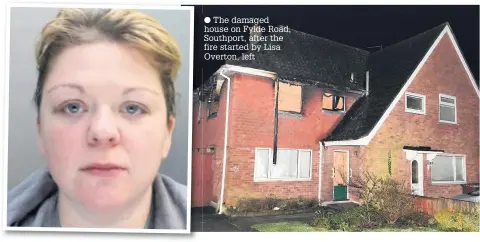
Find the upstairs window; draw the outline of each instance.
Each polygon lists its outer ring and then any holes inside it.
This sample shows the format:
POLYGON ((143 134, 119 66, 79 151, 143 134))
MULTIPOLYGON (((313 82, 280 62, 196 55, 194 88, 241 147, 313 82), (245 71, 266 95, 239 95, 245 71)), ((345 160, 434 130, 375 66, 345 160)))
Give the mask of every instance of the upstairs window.
POLYGON ((345 97, 343 96, 336 95, 327 92, 323 94, 322 107, 323 110, 332 111, 342 112, 345 111, 345 97))
POLYGON ((279 82, 278 105, 278 110, 284 112, 297 113, 301 113, 302 111, 302 86, 292 85, 285 83, 279 82))
POLYGON ((456 106, 456 97, 443 94, 439 94, 439 118, 440 122, 456 124, 457 123, 456 106))
POLYGON ((423 95, 412 93, 406 93, 405 96, 405 111, 407 112, 419 114, 425 114, 426 112, 426 97, 423 95))

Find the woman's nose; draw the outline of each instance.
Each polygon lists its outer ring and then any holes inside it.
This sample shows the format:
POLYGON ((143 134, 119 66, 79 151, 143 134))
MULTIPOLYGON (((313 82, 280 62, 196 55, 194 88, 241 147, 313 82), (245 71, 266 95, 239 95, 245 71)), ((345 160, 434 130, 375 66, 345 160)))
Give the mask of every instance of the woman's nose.
POLYGON ((88 143, 93 146, 113 146, 117 145, 120 141, 120 133, 118 127, 116 118, 114 114, 109 109, 105 108, 96 110, 92 117, 88 132, 88 143))

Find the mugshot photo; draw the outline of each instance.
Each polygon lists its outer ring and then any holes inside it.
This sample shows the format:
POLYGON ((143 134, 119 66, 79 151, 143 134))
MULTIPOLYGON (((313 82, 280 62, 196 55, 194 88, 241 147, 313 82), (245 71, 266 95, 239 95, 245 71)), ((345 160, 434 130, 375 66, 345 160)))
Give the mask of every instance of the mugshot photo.
POLYGON ((138 9, 102 7, 9 6, 9 37, 8 96, 6 105, 8 117, 8 164, 8 175, 4 178, 8 185, 6 220, 6 227, 125 229, 189 233, 190 223, 190 103, 192 79, 193 21, 193 7, 161 7, 138 9))

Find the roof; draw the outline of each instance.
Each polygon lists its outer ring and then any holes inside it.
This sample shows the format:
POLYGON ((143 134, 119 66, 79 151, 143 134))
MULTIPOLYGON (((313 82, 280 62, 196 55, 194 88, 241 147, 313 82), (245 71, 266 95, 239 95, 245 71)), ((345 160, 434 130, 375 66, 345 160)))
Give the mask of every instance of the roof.
POLYGON ((449 23, 444 23, 436 27, 410 38, 388 47, 382 50, 369 55, 367 63, 367 68, 369 72, 369 86, 370 90, 368 96, 363 96, 356 102, 352 106, 335 128, 323 141, 354 140, 364 137, 371 131, 383 115, 428 51, 439 35, 449 23))
POLYGON ((281 50, 265 50, 258 52, 254 50, 255 60, 239 60, 227 61, 226 64, 252 68, 270 71, 276 73, 279 80, 293 81, 331 89, 341 91, 364 91, 366 63, 369 52, 323 38, 298 31, 290 28, 290 32, 275 33, 278 36, 283 36, 283 41, 272 42, 269 37, 266 42, 260 42, 260 44, 265 44, 280 45, 281 50), (351 81, 352 72, 355 78, 351 81))
MULTIPOLYGON (((264 42, 268 44, 280 44, 281 51, 275 50, 255 52, 255 60, 239 60, 227 61, 226 64, 263 70, 277 73, 278 79, 286 81, 295 81, 306 84, 341 91, 356 91, 365 92, 365 72, 369 70, 369 93, 360 97, 352 106, 328 136, 321 141, 337 141, 356 140, 368 135, 378 122, 408 80, 439 35, 448 24, 447 22, 429 30, 373 53, 295 30, 290 28, 290 33, 277 33, 278 36, 283 36, 284 40, 279 42, 264 42), (354 81, 349 80, 354 72, 354 81)), ((201 88, 203 95, 214 89, 214 75, 201 88)), ((202 95, 202 99, 206 98, 202 95)))

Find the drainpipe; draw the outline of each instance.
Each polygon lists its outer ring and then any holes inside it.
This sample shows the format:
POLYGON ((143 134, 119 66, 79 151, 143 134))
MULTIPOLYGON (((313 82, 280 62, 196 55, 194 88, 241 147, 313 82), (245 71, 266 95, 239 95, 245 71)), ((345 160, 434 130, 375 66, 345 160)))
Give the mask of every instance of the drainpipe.
POLYGON ((220 202, 219 205, 220 205, 219 214, 222 214, 223 212, 224 193, 225 187, 226 168, 227 152, 228 131, 229 112, 230 92, 231 81, 229 77, 223 74, 223 69, 220 73, 221 76, 227 79, 228 84, 227 91, 227 96, 226 109, 225 116, 226 114, 225 122, 224 141, 223 162, 221 190, 220 202))
POLYGON ((320 146, 319 163, 319 169, 318 167, 319 174, 319 178, 318 195, 318 200, 320 203, 321 198, 321 194, 322 180, 322 170, 323 156, 324 146, 323 141, 320 141, 320 146))
POLYGON ((366 94, 368 97, 370 89, 369 76, 369 71, 366 71, 366 94))

